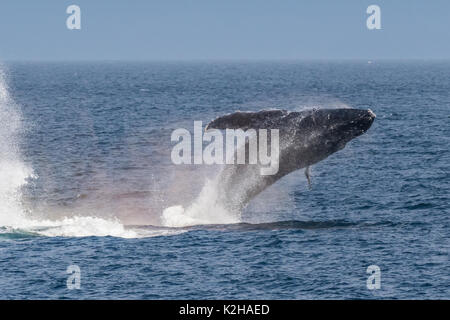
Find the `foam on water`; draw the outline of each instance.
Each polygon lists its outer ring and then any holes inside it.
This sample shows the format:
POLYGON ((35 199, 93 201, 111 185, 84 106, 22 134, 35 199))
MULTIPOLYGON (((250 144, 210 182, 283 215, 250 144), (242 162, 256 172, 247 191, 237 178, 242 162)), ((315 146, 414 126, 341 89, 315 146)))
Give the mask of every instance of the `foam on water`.
POLYGON ((36 231, 40 234, 48 236, 84 237, 89 236, 112 236, 126 238, 134 238, 138 237, 138 234, 132 230, 126 230, 124 226, 119 221, 113 220, 107 220, 100 218, 87 216, 89 217, 81 217, 65 218, 60 221, 41 221, 40 224, 46 228, 40 230, 35 226, 31 229, 36 231))
POLYGON ((52 237, 60 236, 65 237, 76 237, 99 236, 110 236, 126 238, 135 238, 141 236, 133 230, 127 230, 119 221, 113 220, 107 220, 100 218, 88 216, 84 217, 76 216, 72 218, 66 217, 60 220, 44 220, 24 219, 20 225, 16 225, 11 228, 5 228, 5 232, 15 232, 13 231, 23 232, 52 237))

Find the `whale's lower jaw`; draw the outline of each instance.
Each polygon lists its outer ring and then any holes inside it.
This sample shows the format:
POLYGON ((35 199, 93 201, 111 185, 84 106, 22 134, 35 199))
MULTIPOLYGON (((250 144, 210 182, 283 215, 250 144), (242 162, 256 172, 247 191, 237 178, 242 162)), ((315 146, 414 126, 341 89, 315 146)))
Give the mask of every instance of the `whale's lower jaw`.
POLYGON ((290 141, 286 144, 279 143, 284 146, 280 149, 279 168, 278 173, 271 175, 261 175, 259 165, 227 165, 217 178, 218 186, 218 192, 217 205, 230 211, 241 211, 254 197, 286 175, 294 171, 310 166, 323 160, 332 154, 344 148, 348 142, 366 132, 370 127, 376 115, 370 110, 348 109, 319 109, 319 110, 289 113, 285 111, 277 110, 268 112, 264 111, 253 113, 239 113, 228 115, 223 118, 219 118, 210 123, 209 128, 215 128, 214 124, 220 124, 216 127, 223 130, 229 122, 234 129, 238 125, 245 128, 280 128, 280 141, 290 141))

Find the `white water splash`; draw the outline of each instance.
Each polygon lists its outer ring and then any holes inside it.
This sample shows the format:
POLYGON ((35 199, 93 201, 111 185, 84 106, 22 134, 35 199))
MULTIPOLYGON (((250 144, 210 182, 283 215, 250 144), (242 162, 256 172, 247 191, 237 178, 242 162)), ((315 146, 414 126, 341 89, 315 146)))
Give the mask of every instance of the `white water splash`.
POLYGON ((16 227, 22 225, 26 219, 21 202, 21 188, 27 183, 27 179, 32 177, 32 170, 22 161, 18 144, 21 126, 21 117, 16 106, 10 96, 6 85, 4 73, 0 70, 0 226, 7 226, 16 227))
POLYGON ((186 209, 179 205, 166 208, 162 214, 162 225, 169 227, 183 227, 196 225, 215 224, 223 224, 240 223, 240 214, 229 212, 217 203, 218 195, 217 180, 207 180, 198 198, 186 209))

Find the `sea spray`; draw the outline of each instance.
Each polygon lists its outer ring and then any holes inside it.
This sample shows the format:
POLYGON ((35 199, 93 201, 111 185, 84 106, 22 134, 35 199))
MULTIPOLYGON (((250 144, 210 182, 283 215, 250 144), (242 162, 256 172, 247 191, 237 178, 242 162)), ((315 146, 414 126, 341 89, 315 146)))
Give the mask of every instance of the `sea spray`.
POLYGON ((21 226, 26 222, 24 210, 22 206, 21 189, 27 182, 28 178, 32 177, 32 170, 22 161, 19 149, 19 140, 21 132, 21 115, 14 101, 11 99, 5 79, 5 75, 0 66, 0 226, 5 226, 16 227, 21 226))

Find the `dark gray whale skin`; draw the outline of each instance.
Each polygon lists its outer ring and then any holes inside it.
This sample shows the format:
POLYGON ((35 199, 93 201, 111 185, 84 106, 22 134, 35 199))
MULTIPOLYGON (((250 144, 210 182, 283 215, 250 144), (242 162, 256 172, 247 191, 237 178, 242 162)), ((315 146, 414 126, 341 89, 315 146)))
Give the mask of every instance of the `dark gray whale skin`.
MULTIPOLYGON (((287 174, 302 168, 306 168, 326 158, 330 155, 344 148, 347 143, 367 131, 375 120, 375 115, 371 110, 348 109, 316 109, 297 112, 282 110, 267 110, 256 112, 237 112, 219 117, 208 124, 205 130, 212 129, 240 129, 244 130, 251 129, 279 129, 279 171, 273 175, 260 175, 260 165, 240 164, 226 165, 223 171, 218 176, 218 193, 217 204, 230 211, 241 211, 252 198, 287 174)), ((247 160, 248 158, 248 141, 246 147, 247 160)))

